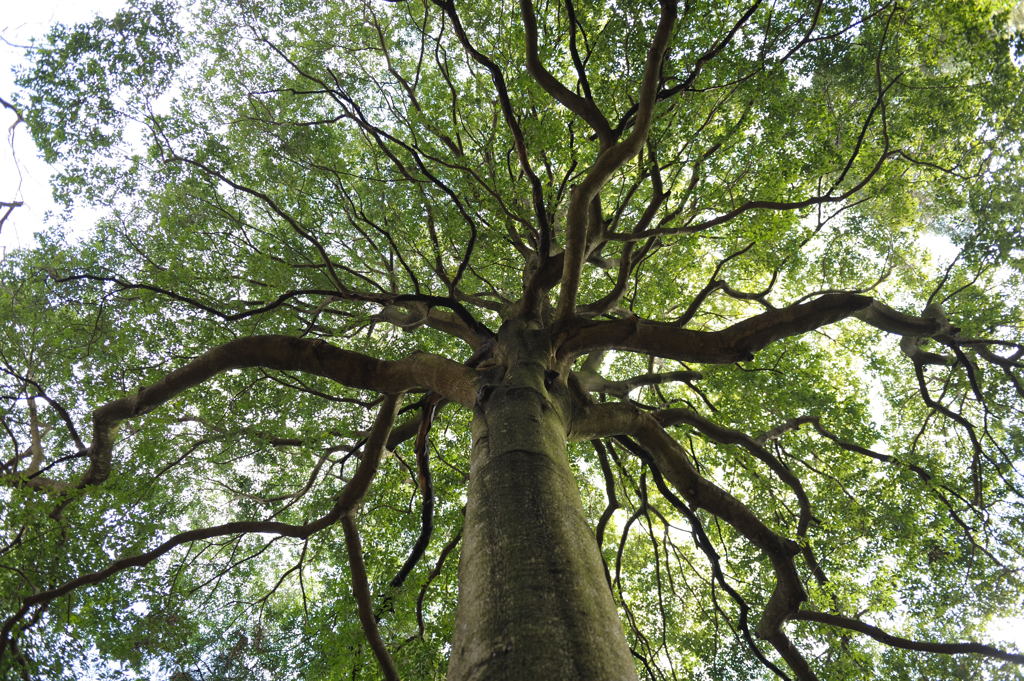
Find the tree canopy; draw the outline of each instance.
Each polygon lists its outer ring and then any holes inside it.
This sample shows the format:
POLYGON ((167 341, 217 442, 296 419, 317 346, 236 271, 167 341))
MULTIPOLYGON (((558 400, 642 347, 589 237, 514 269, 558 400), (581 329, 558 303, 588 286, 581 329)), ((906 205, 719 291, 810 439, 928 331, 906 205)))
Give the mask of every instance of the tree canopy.
MULTIPOLYGON (((559 396, 568 456, 639 679, 1024 679, 1024 654, 991 634, 993 622, 1024 612, 1024 377, 1024 154, 1024 9, 1005 0, 694 0, 484 3, 442 0, 133 1, 112 17, 55 29, 33 49, 13 102, 56 174, 54 192, 63 203, 99 206, 103 216, 83 238, 57 224, 0 262, 0 395, 5 446, 0 463, 0 678, 307 679, 444 679, 453 647, 467 501, 470 469, 487 422, 491 395, 518 371, 509 328, 540 341, 544 381, 530 390, 559 396)), ((567 550, 553 542, 536 544, 537 554, 567 550)))

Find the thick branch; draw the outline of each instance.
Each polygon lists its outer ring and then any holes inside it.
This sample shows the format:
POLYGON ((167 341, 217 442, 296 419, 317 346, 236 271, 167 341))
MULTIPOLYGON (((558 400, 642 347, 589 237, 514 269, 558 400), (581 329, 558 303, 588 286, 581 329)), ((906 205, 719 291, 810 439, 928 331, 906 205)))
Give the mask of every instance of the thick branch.
POLYGON ((186 390, 228 370, 256 367, 305 372, 329 378, 345 386, 391 394, 416 389, 426 389, 466 406, 472 406, 474 371, 457 363, 428 353, 417 353, 401 360, 388 361, 337 348, 321 340, 310 340, 278 335, 248 337, 226 343, 207 352, 148 387, 143 387, 134 395, 111 402, 93 412, 93 440, 87 451, 92 464, 77 486, 98 484, 106 480, 111 468, 111 453, 118 422, 147 413, 186 390))
MULTIPOLYGON (((956 334, 959 330, 931 309, 921 316, 905 314, 869 297, 852 293, 827 293, 811 301, 769 310, 717 331, 700 331, 678 328, 675 324, 631 318, 609 321, 573 321, 563 325, 560 352, 571 357, 599 349, 614 349, 639 352, 682 361, 719 364, 751 360, 756 352, 773 342, 783 338, 802 334, 850 317, 858 319, 886 332, 912 339, 936 338, 952 347, 964 343, 956 334)), ((903 349, 916 364, 936 363, 938 355, 903 349)))
POLYGON ((393 660, 382 639, 373 613, 372 598, 362 553, 361 543, 354 519, 350 514, 346 514, 341 519, 352 578, 352 591, 357 603, 360 622, 366 639, 374 653, 385 679, 389 681, 398 681, 399 677, 393 660))
POLYGON ((635 436, 659 470, 678 492, 693 506, 704 509, 733 526, 737 531, 766 554, 775 573, 777 581, 756 628, 757 635, 771 643, 793 669, 801 681, 810 681, 817 678, 801 655, 791 643, 781 626, 807 597, 792 557, 799 552, 799 546, 771 530, 743 503, 699 474, 676 441, 649 415, 638 414, 635 436))
POLYGON ((991 646, 974 642, 950 643, 941 643, 917 641, 892 635, 879 628, 856 619, 839 615, 799 609, 790 619, 816 622, 843 628, 865 634, 882 643, 893 647, 917 651, 952 655, 959 654, 976 654, 1012 662, 1024 665, 1024 654, 1007 652, 991 646))
POLYGON ((637 439, 635 444, 627 437, 621 440, 636 454, 658 470, 690 505, 707 511, 733 526, 740 534, 766 554, 776 575, 776 585, 759 621, 756 631, 758 636, 770 642, 796 673, 799 681, 810 681, 818 679, 802 655, 791 643, 781 627, 807 597, 793 559, 800 551, 799 545, 772 530, 742 502, 701 475, 681 447, 652 415, 622 404, 601 404, 591 406, 572 423, 572 437, 582 439, 613 435, 629 435, 637 439))
POLYGON ((698 380, 703 377, 699 372, 688 370, 659 373, 649 373, 622 380, 608 380, 593 371, 581 371, 576 374, 581 388, 586 391, 605 393, 624 398, 633 390, 640 387, 660 385, 675 382, 688 382, 698 380))
POLYGON ((779 339, 808 332, 850 316, 874 302, 871 298, 853 294, 826 294, 812 301, 767 311, 721 330, 712 332, 681 329, 672 324, 641 320, 637 318, 608 321, 577 321, 566 325, 560 350, 563 354, 574 356, 602 348, 610 348, 647 353, 656 356, 683 361, 718 364, 751 360, 756 351, 779 339))
POLYGON ((869 305, 857 310, 853 315, 860 320, 883 331, 903 336, 918 337, 930 337, 943 330, 943 324, 934 318, 926 317, 918 317, 900 312, 876 300, 871 300, 869 305))
POLYGON ((754 438, 740 431, 729 428, 713 422, 699 414, 683 408, 674 408, 660 411, 656 415, 657 420, 664 426, 684 423, 693 427, 713 441, 722 444, 736 444, 742 446, 752 455, 764 463, 792 490, 800 505, 800 511, 797 530, 797 535, 804 536, 813 517, 808 496, 799 478, 754 438))
POLYGON ((526 64, 527 70, 544 90, 564 106, 584 120, 597 135, 603 149, 611 146, 614 140, 610 124, 592 100, 581 97, 567 88, 542 65, 539 55, 537 22, 532 0, 520 0, 520 4, 526 40, 526 64))
POLYGON ((602 151, 580 183, 572 191, 566 218, 566 240, 560 291, 556 311, 556 319, 566 320, 572 317, 575 310, 582 265, 586 257, 588 216, 591 205, 600 190, 618 169, 641 151, 651 126, 662 65, 665 59, 677 15, 677 3, 673 0, 662 0, 658 26, 647 54, 643 79, 638 96, 639 104, 634 127, 626 139, 602 151))

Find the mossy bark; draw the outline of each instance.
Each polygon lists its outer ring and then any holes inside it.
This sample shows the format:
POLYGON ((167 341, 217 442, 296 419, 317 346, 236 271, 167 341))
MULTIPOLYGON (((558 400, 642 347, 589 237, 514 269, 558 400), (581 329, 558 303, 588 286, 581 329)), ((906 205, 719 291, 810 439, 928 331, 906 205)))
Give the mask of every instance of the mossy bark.
POLYGON ((493 369, 483 372, 474 424, 471 475, 460 570, 459 604, 448 675, 449 681, 576 681, 624 681, 636 679, 634 666, 605 576, 594 536, 584 518, 578 488, 566 456, 569 400, 565 386, 553 373, 549 349, 539 335, 520 328, 502 331, 493 369))

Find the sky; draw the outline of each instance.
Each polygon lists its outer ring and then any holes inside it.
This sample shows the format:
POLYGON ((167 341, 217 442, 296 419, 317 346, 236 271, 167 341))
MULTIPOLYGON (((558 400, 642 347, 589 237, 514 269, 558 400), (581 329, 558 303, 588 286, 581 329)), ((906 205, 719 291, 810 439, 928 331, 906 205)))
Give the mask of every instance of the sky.
MULTIPOLYGON (((0 110, 0 127, 4 135, 0 143, 0 202, 24 201, 24 205, 15 209, 0 228, 0 258, 10 249, 29 247, 33 242, 33 234, 44 229, 47 212, 55 208, 49 186, 50 169, 40 158, 24 124, 12 127, 18 118, 8 108, 0 110)), ((41 38, 54 22, 73 23, 88 21, 98 14, 110 15, 126 3, 122 0, 31 0, 8 0, 0 14, 0 99, 11 103, 16 88, 12 71, 17 66, 25 63, 26 48, 33 38, 41 38)), ((89 215, 84 213, 74 216, 81 223, 82 232, 88 228, 89 215)))

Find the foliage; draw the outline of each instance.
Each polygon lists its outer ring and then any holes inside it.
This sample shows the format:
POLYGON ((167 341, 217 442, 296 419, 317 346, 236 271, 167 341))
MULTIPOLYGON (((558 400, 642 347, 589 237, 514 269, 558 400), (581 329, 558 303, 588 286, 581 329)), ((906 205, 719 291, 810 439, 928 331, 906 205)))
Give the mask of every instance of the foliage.
MULTIPOLYGON (((652 48, 675 2, 499 3, 345 0, 332 3, 138 0, 112 18, 53 29, 21 77, 20 107, 48 161, 59 163, 58 197, 101 205, 105 215, 85 239, 46 232, 35 250, 12 253, 0 265, 0 378, 6 453, 0 464, 0 678, 381 679, 360 623, 342 528, 332 525, 300 538, 257 528, 202 537, 37 604, 31 599, 194 531, 239 522, 305 524, 327 515, 360 470, 387 389, 284 364, 231 365, 151 404, 144 397, 227 342, 278 335, 345 349, 366 362, 435 356, 476 368, 503 321, 528 318, 559 344, 598 328, 633 329, 571 354, 569 382, 584 406, 614 405, 657 417, 702 477, 732 494, 773 532, 797 542, 802 552, 794 560, 808 598, 802 609, 863 621, 914 642, 992 641, 991 623, 1024 610, 1022 470, 1022 241, 1024 37, 1003 0, 684 2, 659 59, 652 48), (721 330, 703 357, 682 357, 684 335, 721 330), (110 423, 94 415, 125 395, 138 401, 110 423), (106 475, 101 444, 122 420, 106 475), (642 328, 667 335, 644 346, 642 328), (833 299, 843 314, 816 312, 833 299)), ((686 497, 624 431, 568 446, 589 522, 595 527, 640 678, 759 679, 804 672, 754 631, 778 578, 763 549, 715 509, 686 497)), ((434 384, 409 385, 390 446, 356 516, 381 636, 405 678, 444 678, 453 628, 473 410, 434 384), (431 540, 402 585, 393 585, 423 528, 423 503, 433 503, 431 540)), ((848 627, 801 618, 794 610, 784 631, 821 678, 1021 679, 1020 658, 900 649, 848 627)))

